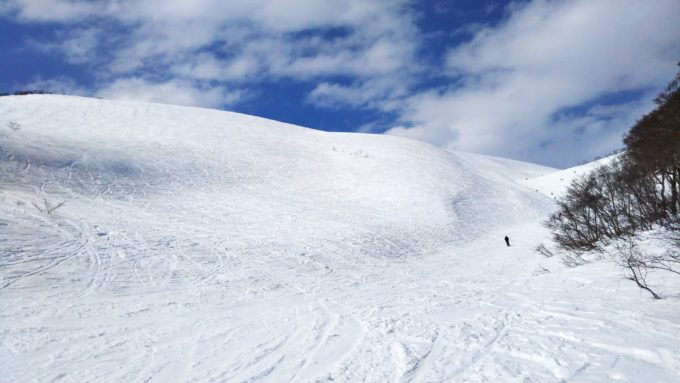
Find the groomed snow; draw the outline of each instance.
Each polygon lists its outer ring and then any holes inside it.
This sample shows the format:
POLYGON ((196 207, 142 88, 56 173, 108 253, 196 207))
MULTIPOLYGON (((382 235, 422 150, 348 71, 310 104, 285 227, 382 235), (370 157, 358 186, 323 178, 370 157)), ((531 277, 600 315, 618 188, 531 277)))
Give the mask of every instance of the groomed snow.
POLYGON ((240 114, 193 108, 59 96, 0 97, 0 381, 143 382, 256 382, 490 382, 602 381, 680 382, 680 296, 653 302, 607 261, 569 269, 532 251, 549 236, 541 224, 553 208, 552 196, 536 191, 554 184, 537 180, 555 170, 530 164, 475 155, 448 152, 423 143, 387 136, 321 132, 240 114), (503 236, 508 235, 513 246, 505 247, 503 236), (65 204, 48 214, 47 208, 65 204))

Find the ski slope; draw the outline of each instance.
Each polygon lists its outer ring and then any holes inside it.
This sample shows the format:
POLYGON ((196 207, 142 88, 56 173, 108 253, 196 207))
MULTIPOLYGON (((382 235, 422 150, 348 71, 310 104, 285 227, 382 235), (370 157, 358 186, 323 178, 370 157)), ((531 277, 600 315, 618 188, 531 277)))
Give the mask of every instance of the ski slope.
POLYGON ((240 114, 194 108, 49 95, 0 98, 0 381, 139 382, 411 382, 680 381, 680 298, 676 295, 655 303, 627 281, 607 262, 569 270, 556 259, 539 257, 532 249, 549 235, 540 223, 553 208, 552 199, 526 183, 554 173, 554 169, 484 156, 448 152, 421 142, 386 136, 322 132, 240 114), (503 236, 508 235, 513 246, 505 247, 503 236))
POLYGON ((553 199, 563 196, 570 184, 574 181, 594 171, 598 168, 603 166, 612 164, 613 161, 619 157, 619 153, 581 165, 570 168, 549 173, 542 176, 530 178, 528 177, 521 183, 553 199))

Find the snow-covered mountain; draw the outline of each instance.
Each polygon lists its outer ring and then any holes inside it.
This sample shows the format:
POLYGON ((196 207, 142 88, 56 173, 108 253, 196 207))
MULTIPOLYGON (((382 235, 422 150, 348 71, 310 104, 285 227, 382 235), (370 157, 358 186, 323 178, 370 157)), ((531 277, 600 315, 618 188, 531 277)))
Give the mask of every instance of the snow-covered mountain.
POLYGON ((48 95, 0 97, 0 369, 7 381, 368 381, 564 381, 638 380, 644 376, 667 382, 680 378, 680 306, 676 299, 653 304, 604 263, 569 271, 556 260, 542 258, 531 250, 548 236, 541 223, 554 207, 546 192, 554 169, 484 156, 448 152, 424 143, 388 136, 322 132, 240 114, 204 109, 48 95), (505 247, 505 234, 514 246, 505 247))

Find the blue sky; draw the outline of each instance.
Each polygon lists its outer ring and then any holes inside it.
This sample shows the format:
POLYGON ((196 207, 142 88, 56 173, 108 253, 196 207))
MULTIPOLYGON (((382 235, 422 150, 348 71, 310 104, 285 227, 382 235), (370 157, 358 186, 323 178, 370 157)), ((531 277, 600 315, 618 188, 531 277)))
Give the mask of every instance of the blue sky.
POLYGON ((426 141, 445 148, 501 156, 564 168, 621 147, 622 136, 637 119, 653 107, 652 99, 675 74, 680 56, 680 4, 677 0, 461 1, 355 0, 135 0, 86 1, 76 0, 6 0, 0 3, 0 91, 40 88, 70 94, 220 108, 330 131, 353 131, 397 135, 426 141))

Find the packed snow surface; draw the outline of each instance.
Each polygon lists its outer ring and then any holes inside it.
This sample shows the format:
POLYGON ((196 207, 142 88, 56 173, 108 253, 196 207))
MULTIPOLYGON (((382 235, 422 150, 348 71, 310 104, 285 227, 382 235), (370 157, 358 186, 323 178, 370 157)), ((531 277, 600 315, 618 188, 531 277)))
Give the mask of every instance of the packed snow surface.
POLYGON ((482 156, 448 152, 423 143, 387 136, 321 132, 239 114, 202 109, 71 97, 37 96, 0 97, 0 380, 6 382, 204 382, 358 382, 602 382, 607 381, 680 382, 680 300, 676 295, 655 302, 624 278, 612 263, 602 262, 571 269, 532 250, 549 236, 540 223, 554 208, 553 199, 528 182, 555 171, 545 167, 482 156), (512 247, 505 247, 504 236, 509 235, 512 247))

